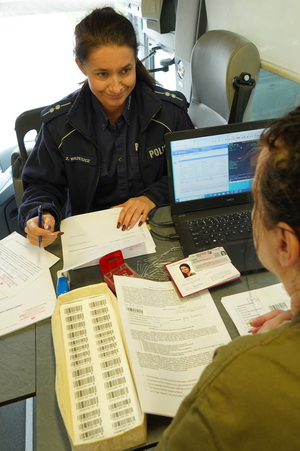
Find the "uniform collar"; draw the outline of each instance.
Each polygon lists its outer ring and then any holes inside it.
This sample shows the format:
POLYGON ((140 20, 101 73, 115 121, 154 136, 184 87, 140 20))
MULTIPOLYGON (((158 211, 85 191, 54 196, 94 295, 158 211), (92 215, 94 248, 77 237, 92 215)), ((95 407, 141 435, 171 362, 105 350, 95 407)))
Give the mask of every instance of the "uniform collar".
MULTIPOLYGON (((158 111, 161 106, 161 100, 156 95, 151 88, 147 86, 143 81, 138 81, 131 95, 127 100, 126 106, 123 112, 124 118, 126 121, 130 120, 130 111, 134 104, 137 109, 140 123, 142 127, 146 125, 153 115, 158 111), (133 96, 135 100, 133 101, 133 96)), ((87 136, 94 138, 94 129, 93 116, 91 110, 92 97, 93 95, 86 81, 77 95, 67 115, 69 121, 73 125, 87 136)))
MULTIPOLYGON (((96 113, 101 124, 103 130, 104 130, 110 125, 110 121, 108 117, 104 111, 100 103, 94 94, 92 94, 92 101, 93 107, 96 113)), ((130 124, 130 112, 132 104, 132 94, 130 94, 127 99, 126 102, 124 109, 120 117, 117 122, 121 120, 121 121, 124 120, 129 126, 130 124)))

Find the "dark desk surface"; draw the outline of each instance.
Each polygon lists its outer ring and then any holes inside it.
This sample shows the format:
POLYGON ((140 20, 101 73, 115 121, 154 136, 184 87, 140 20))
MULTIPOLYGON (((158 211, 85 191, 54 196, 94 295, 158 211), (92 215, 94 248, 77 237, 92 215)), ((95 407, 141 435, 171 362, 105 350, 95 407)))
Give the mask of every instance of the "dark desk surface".
MULTIPOLYGON (((55 389, 55 363, 51 329, 51 320, 47 319, 29 327, 8 335, 0 339, 1 368, 0 377, 0 403, 36 393, 36 450, 41 451, 70 451, 71 448, 56 400, 55 389)), ((277 278, 267 271, 245 276, 241 279, 215 288, 210 290, 212 296, 231 337, 235 338, 239 334, 220 301, 223 296, 258 288, 278 282, 277 278)), ((164 272, 157 267, 157 261, 166 261, 170 258, 175 259, 183 258, 178 241, 166 241, 159 239, 155 239, 158 253, 133 259, 128 262, 133 269, 144 273, 145 277, 163 280, 164 272), (164 257, 165 252, 169 253, 164 257)), ((78 270, 71 271, 71 289, 94 283, 99 283, 103 280, 98 267, 94 266, 78 270)), ((148 415, 148 443, 156 443, 164 430, 171 420, 163 417, 148 415)), ((166 221, 169 217, 169 209, 165 207, 158 211, 155 217, 155 221, 166 221)), ((60 244, 57 240, 49 250, 57 255, 61 255, 60 244)), ((173 229, 152 226, 160 234, 172 233, 173 229)), ((54 278, 57 270, 61 268, 63 262, 59 261, 51 270, 54 278)))
POLYGON ((0 404, 15 401, 19 399, 28 397, 35 393, 35 366, 36 358, 35 354, 36 326, 32 325, 25 328, 7 335, 0 337, 0 360, 1 364, 0 371, 0 404))

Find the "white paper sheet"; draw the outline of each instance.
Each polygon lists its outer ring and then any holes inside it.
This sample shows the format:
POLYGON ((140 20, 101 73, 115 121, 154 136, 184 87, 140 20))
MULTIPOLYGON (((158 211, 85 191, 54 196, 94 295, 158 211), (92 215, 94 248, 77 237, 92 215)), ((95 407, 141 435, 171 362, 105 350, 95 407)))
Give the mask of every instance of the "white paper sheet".
POLYGON ((56 262, 60 259, 44 249, 34 246, 24 237, 18 233, 14 233, 0 241, 0 292, 5 296, 10 297, 14 296, 20 292, 32 282, 38 278, 56 262))
POLYGON ((145 241, 129 247, 122 249, 122 251, 124 259, 125 259, 148 254, 155 253, 156 249, 156 246, 154 241, 145 223, 141 228, 141 232, 145 237, 145 241))
POLYGON ((48 268, 60 259, 45 250, 32 245, 26 238, 16 233, 14 233, 0 241, 1 280, 0 305, 0 336, 4 335, 42 320, 51 316, 53 312, 56 300, 55 292, 50 272, 48 268), (8 283, 5 281, 13 281, 13 283, 8 283))
POLYGON ((47 318, 51 317, 54 310, 56 299, 55 291, 49 270, 46 270, 44 273, 30 284, 23 288, 21 292, 10 298, 4 296, 0 298, 0 336, 10 333, 14 331, 30 325, 47 318))
POLYGON ((121 317, 134 376, 143 412, 168 416, 174 416, 183 398, 187 395, 198 380, 201 373, 206 366, 211 361, 216 348, 229 342, 230 337, 211 296, 207 290, 184 299, 180 298, 171 282, 155 282, 143 279, 114 276, 121 317))
POLYGON ((256 317, 266 313, 274 309, 279 309, 286 310, 290 309, 290 298, 281 282, 270 286, 255 290, 240 293, 228 296, 222 298, 221 301, 235 325, 240 335, 247 335, 252 327, 249 323, 249 321, 256 317))
POLYGON ((154 242, 151 236, 146 224, 144 224, 139 228, 137 224, 130 230, 123 231, 116 227, 117 221, 121 208, 115 208, 69 217, 61 222, 61 231, 65 233, 62 236, 63 259, 64 271, 71 269, 98 264, 99 259, 103 256, 113 251, 126 249, 126 258, 139 255, 148 251, 153 252, 155 248, 154 242), (139 244, 148 242, 142 246, 139 244))

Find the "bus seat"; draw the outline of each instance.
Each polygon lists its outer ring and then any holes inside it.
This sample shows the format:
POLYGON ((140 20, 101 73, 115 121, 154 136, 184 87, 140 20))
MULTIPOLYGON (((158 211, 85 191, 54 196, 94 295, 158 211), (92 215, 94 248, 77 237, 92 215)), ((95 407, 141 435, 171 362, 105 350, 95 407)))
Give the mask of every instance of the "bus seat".
MULTIPOLYGON (((254 44, 244 37, 236 33, 225 30, 212 30, 205 33, 198 39, 193 48, 191 58, 191 66, 192 92, 189 110, 189 114, 196 128, 200 128, 228 123, 232 104, 234 98, 235 90, 232 80, 243 72, 249 73, 254 82, 258 79, 260 67, 260 56, 258 51, 254 44)), ((253 90, 242 116, 242 121, 246 121, 250 120, 253 90)))
POLYGON ((34 140, 28 143, 25 143, 25 135, 34 129, 38 135, 41 125, 41 111, 46 107, 41 107, 26 111, 18 116, 15 122, 15 129, 17 138, 18 146, 12 153, 11 157, 12 177, 17 208, 19 208, 22 199, 23 191, 22 177, 21 176, 24 165, 30 153, 34 146, 35 142, 34 140))

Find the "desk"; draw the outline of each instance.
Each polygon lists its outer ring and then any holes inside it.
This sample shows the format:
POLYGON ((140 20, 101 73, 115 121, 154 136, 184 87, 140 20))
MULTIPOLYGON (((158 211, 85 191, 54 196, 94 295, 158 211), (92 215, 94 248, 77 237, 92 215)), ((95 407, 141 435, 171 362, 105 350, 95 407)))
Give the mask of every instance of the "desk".
MULTIPOLYGON (((32 393, 36 393, 36 451, 72 451, 56 400, 55 389, 55 362, 51 331, 51 320, 47 319, 35 325, 4 337, 0 342, 1 361, 3 362, 3 355, 6 363, 1 365, 6 371, 1 370, 1 388, 2 400, 6 401, 22 396, 27 396, 32 393), (5 400, 5 392, 4 387, 10 387, 10 392, 5 400), (8 352, 13 352, 16 356, 13 360, 8 352), (2 348, 6 354, 1 354, 2 348), (25 364, 26 371, 22 371, 25 364), (36 346, 36 353, 33 352, 36 346)), ((278 282, 277 277, 266 271, 245 276, 241 279, 214 288, 210 290, 212 296, 231 337, 235 338, 239 334, 220 301, 223 296, 258 288, 278 282)), ((103 280, 97 265, 71 272, 71 289, 94 283, 99 283, 103 280)), ((148 444, 156 443, 164 430, 171 420, 170 418, 148 415, 148 444)), ((183 258, 178 241, 168 242, 156 238, 157 253, 162 254, 172 247, 176 248, 172 253, 172 257, 178 259, 183 258)), ((167 206, 157 211, 155 218, 157 222, 169 220, 169 210, 167 206)), ((58 240, 48 249, 57 255, 61 256, 60 244, 58 240)), ((163 228, 153 227, 159 234, 167 234, 175 231, 171 228, 163 228)), ((51 270, 54 278, 56 271, 61 268, 63 262, 59 261, 51 270)), ((128 262, 136 271, 139 258, 129 260, 128 262)), ((142 261, 148 260, 150 263, 153 256, 141 256, 142 261)), ((143 449, 142 445, 137 449, 143 449)))
MULTIPOLYGON (((51 332, 51 320, 47 319, 36 324, 36 340, 37 344, 36 357, 36 447, 37 451, 47 451, 51 450, 60 451, 71 451, 71 447, 56 400, 55 390, 54 386, 55 382, 55 362, 54 351, 51 332)), ((71 289, 78 288, 89 284, 102 282, 102 277, 98 265, 70 272, 71 280, 71 289)), ((148 444, 156 443, 171 420, 170 418, 148 415, 147 419, 148 427, 148 444)), ((178 259, 183 257, 178 241, 167 241, 156 239, 157 250, 157 254, 163 254, 173 248, 172 257, 178 259)), ((136 271, 139 263, 144 267, 149 263, 149 268, 154 257, 152 253, 151 255, 138 257, 128 260, 129 265, 136 271)), ((60 248, 55 242, 49 250, 59 256, 61 256, 60 248)), ((174 232, 173 228, 155 229, 162 234, 174 232)), ((158 213, 163 216, 161 220, 166 220, 166 215, 169 210, 165 208, 158 213)), ((60 267, 62 263, 58 262, 52 269, 53 276, 60 267)), ((144 445, 136 449, 143 449, 144 445)), ((160 220, 157 214, 156 220, 160 220)))

